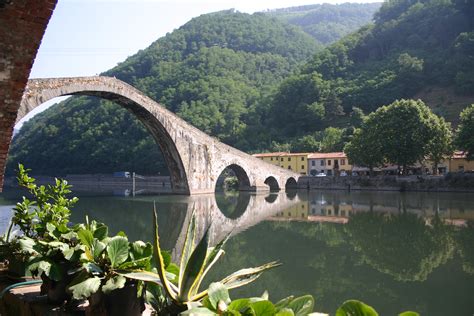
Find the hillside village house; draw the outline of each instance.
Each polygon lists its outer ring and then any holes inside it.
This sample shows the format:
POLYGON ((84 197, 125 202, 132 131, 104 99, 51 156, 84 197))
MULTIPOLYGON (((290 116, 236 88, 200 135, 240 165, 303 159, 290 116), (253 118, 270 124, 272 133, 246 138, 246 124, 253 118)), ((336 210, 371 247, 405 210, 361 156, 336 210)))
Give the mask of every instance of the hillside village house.
POLYGON ((308 165, 307 161, 309 153, 300 153, 278 152, 275 153, 270 153, 254 154, 253 156, 267 162, 281 167, 285 169, 292 170, 303 175, 308 175, 308 165))
MULTIPOLYGON (((254 154, 253 156, 274 165, 305 175, 315 176, 322 173, 328 176, 336 175, 343 171, 349 175, 353 174, 364 175, 368 175, 369 169, 364 167, 354 166, 350 165, 346 155, 342 152, 322 153, 300 153, 276 152, 274 153, 268 153, 254 154)), ((460 151, 455 151, 451 157, 442 161, 438 165, 438 174, 444 174, 448 172, 459 172, 474 171, 474 161, 468 161, 465 154, 460 151)), ((427 173, 431 173, 433 167, 431 161, 427 161, 422 165, 418 163, 410 167, 411 171, 416 174, 427 173)), ((397 174, 398 169, 396 165, 386 165, 380 168, 374 168, 375 174, 397 174)))
POLYGON ((323 173, 329 176, 335 175, 339 172, 345 171, 349 175, 353 167, 349 163, 346 154, 342 152, 334 152, 332 153, 312 153, 308 155, 308 168, 309 172, 308 175, 314 176, 320 173, 323 173))

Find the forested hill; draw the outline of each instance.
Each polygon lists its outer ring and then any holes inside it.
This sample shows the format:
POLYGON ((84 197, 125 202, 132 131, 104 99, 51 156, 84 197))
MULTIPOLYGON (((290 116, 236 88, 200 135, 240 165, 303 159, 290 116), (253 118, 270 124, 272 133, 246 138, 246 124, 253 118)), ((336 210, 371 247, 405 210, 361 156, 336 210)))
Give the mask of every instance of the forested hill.
POLYGON ((265 13, 286 21, 291 24, 301 27, 304 31, 312 36, 319 42, 326 45, 335 41, 372 21, 374 13, 379 9, 382 3, 345 3, 337 5, 325 4, 321 4, 309 5, 271 10, 265 12, 265 13))
MULTIPOLYGON (((257 124, 258 118, 255 112, 260 100, 267 98, 271 91, 301 63, 307 60, 322 46, 299 28, 262 13, 250 15, 230 10, 199 16, 161 39, 104 74, 114 76, 131 84, 207 133, 211 134, 230 144, 235 144, 241 140, 248 125, 257 124)), ((17 162, 22 162, 36 172, 50 174, 109 172, 127 170, 150 174, 165 169, 160 159, 157 146, 142 125, 126 111, 108 101, 83 97, 74 97, 51 108, 27 122, 11 144, 8 172, 12 171, 17 162)))
MULTIPOLYGON (((351 112, 360 118, 360 109, 367 113, 401 98, 422 98, 436 113, 444 116, 450 121, 455 121, 462 109, 474 102, 474 4, 472 0, 393 0, 384 3, 381 8, 375 15, 375 22, 342 39, 319 52, 295 74, 283 82, 271 101, 267 112, 265 126, 278 126, 268 138, 285 144, 293 136, 293 143, 298 139, 310 135, 314 138, 318 138, 318 132, 332 125, 345 128, 350 125, 351 112)), ((347 132, 347 128, 339 133, 347 132)))

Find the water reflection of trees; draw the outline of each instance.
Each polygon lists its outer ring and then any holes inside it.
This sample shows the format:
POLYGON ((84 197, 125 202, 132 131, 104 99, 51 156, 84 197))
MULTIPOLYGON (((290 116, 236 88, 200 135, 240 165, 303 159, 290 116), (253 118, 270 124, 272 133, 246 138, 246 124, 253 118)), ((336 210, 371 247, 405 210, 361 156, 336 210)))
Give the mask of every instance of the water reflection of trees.
POLYGON ((381 272, 388 274, 401 281, 424 281, 432 271, 453 256, 454 248, 454 242, 451 228, 443 223, 438 217, 433 218, 431 225, 427 225, 424 219, 412 213, 405 212, 389 215, 373 212, 359 213, 352 216, 345 228, 349 235, 349 241, 357 252, 361 254, 364 262, 381 272))
MULTIPOLYGON (((138 240, 151 241, 153 231, 152 220, 153 200, 146 200, 122 199, 114 197, 81 197, 72 214, 72 221, 83 221, 85 215, 102 222, 107 223, 112 234, 122 230, 129 236, 130 240, 138 240)), ((157 202, 156 206, 158 213, 158 219, 162 236, 163 248, 171 250, 174 246, 179 235, 187 213, 187 204, 183 203, 161 202, 157 202)))
POLYGON ((463 262, 463 270, 468 273, 474 274, 474 221, 468 221, 466 226, 459 231, 458 236, 458 250, 463 262))

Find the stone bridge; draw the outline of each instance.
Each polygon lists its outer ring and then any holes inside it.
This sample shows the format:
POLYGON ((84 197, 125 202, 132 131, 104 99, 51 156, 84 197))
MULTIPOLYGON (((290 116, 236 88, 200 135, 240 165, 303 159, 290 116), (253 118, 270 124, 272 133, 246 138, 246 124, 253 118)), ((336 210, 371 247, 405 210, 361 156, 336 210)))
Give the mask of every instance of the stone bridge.
POLYGON ((233 236, 252 227, 269 218, 294 207, 302 203, 296 192, 292 193, 273 193, 268 195, 262 194, 240 194, 235 211, 228 217, 222 213, 216 201, 216 195, 205 194, 189 197, 185 203, 187 204, 187 211, 185 216, 182 221, 173 223, 180 231, 174 245, 172 253, 175 263, 180 256, 184 243, 188 224, 193 213, 196 215, 197 239, 202 238, 206 229, 210 226, 210 244, 213 246, 228 235, 233 236))
POLYGON ((29 80, 23 96, 17 117, 17 121, 24 117, 30 111, 41 104, 56 97, 70 95, 79 95, 94 96, 110 100, 125 108, 135 115, 147 128, 161 149, 170 173, 173 193, 190 195, 214 192, 218 177, 227 168, 233 170, 239 181, 239 189, 250 191, 268 190, 275 191, 288 187, 295 187, 300 175, 265 162, 218 141, 189 124, 133 87, 115 78, 98 76, 90 77, 39 79, 29 80))

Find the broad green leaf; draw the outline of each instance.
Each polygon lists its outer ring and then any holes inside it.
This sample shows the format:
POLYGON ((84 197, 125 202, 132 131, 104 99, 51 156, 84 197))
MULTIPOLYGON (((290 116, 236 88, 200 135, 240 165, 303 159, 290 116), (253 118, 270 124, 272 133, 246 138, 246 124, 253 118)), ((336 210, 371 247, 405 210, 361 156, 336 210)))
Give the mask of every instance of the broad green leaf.
POLYGON ((100 241, 104 240, 108 235, 108 227, 105 225, 101 225, 94 230, 93 237, 99 240, 100 241))
POLYGON ((407 312, 403 312, 398 315, 399 316, 420 316, 417 312, 409 311, 405 311, 407 312))
POLYGON ((213 308, 213 309, 217 309, 217 305, 219 301, 223 301, 227 306, 231 302, 227 288, 222 284, 217 282, 213 283, 211 283, 208 290, 208 298, 213 308))
POLYGON ((81 282, 69 287, 69 288, 72 292, 74 298, 79 300, 80 299, 84 299, 88 298, 93 294, 98 291, 99 287, 100 287, 101 281, 99 277, 92 277, 94 278, 89 278, 81 282))
POLYGON ((279 316, 293 316, 295 315, 292 309, 286 308, 284 308, 280 310, 274 315, 279 316))
POLYGON ((179 298, 183 301, 188 301, 197 289, 195 288, 198 283, 200 283, 200 278, 204 270, 204 265, 207 253, 209 238, 209 226, 205 232, 203 238, 199 242, 189 258, 181 281, 180 292, 179 298))
POLYGON ((94 239, 93 244, 93 256, 94 258, 98 258, 102 253, 105 249, 106 248, 106 244, 105 243, 98 240, 99 239, 94 239))
POLYGON ((239 299, 232 301, 228 307, 228 310, 232 310, 240 312, 242 312, 250 306, 250 300, 246 298, 242 299, 239 299))
POLYGON ((60 266, 56 263, 49 260, 42 260, 44 261, 40 261, 38 266, 38 270, 43 272, 51 279, 55 281, 57 281, 61 280, 62 274, 62 270, 60 266))
POLYGON ((120 236, 116 236, 109 239, 107 246, 107 253, 110 260, 112 268, 116 267, 127 260, 129 253, 129 243, 127 238, 120 236))
POLYGON ((238 287, 239 287, 252 282, 258 278, 264 271, 276 267, 281 264, 277 262, 271 262, 261 266, 253 268, 242 269, 238 271, 233 273, 222 280, 220 282, 224 284, 228 289, 232 289, 238 287))
POLYGON ((161 250, 159 240, 159 236, 157 219, 156 208, 156 204, 154 203, 153 217, 154 233, 155 233, 154 240, 154 255, 156 263, 156 267, 158 272, 159 278, 167 295, 176 301, 177 299, 177 292, 172 288, 173 284, 166 279, 166 274, 164 260, 161 254, 161 250))
POLYGON ((266 290, 262 293, 261 298, 265 300, 269 300, 269 294, 267 290, 266 290))
POLYGON ((122 237, 127 238, 127 236, 125 232, 124 231, 120 231, 115 235, 118 236, 122 237))
POLYGON ((167 266, 166 271, 167 272, 174 275, 174 277, 172 278, 167 278, 173 282, 173 283, 178 284, 179 268, 176 264, 172 263, 171 263, 167 266))
POLYGON ((251 306, 254 311, 256 316, 273 316, 276 314, 276 310, 274 306, 271 302, 266 300, 262 300, 257 302, 251 303, 251 306))
POLYGON ((127 272, 123 271, 117 271, 118 274, 127 278, 143 281, 156 283, 161 285, 162 281, 159 275, 155 273, 148 271, 127 272))
POLYGON ((180 273, 179 274, 179 288, 182 288, 182 282, 185 269, 188 263, 188 261, 192 253, 194 247, 196 232, 196 223, 194 205, 193 210, 189 224, 187 228, 183 249, 181 256, 181 259, 179 269, 180 273))
POLYGON ((82 230, 81 230, 77 233, 78 235, 79 240, 87 247, 90 249, 92 248, 93 239, 94 239, 92 232, 88 230, 84 229, 82 230))
POLYGON ((131 251, 130 256, 134 259, 132 260, 137 260, 146 257, 151 257, 153 253, 152 245, 149 243, 145 243, 142 241, 136 241, 131 244, 131 251))
POLYGON ((86 262, 88 263, 84 263, 83 266, 84 269, 91 274, 96 275, 102 274, 103 272, 102 268, 96 264, 91 262, 86 262))
POLYGON ((114 290, 117 289, 123 288, 126 282, 126 278, 120 275, 117 275, 108 280, 105 285, 102 286, 102 290, 105 294, 109 293, 114 290))
POLYGON ((54 224, 53 226, 53 224, 48 222, 47 224, 46 222, 46 228, 49 233, 53 233, 56 228, 54 224))
POLYGON ((34 251, 35 241, 32 239, 27 237, 23 237, 19 239, 19 243, 20 247, 21 250, 31 254, 36 253, 35 249, 34 251))
POLYGON ((288 308, 292 309, 297 316, 304 316, 312 312, 313 312, 314 304, 314 300, 312 296, 310 295, 306 295, 304 296, 298 297, 293 300, 288 304, 288 308))
POLYGON ((277 310, 285 308, 287 308, 289 303, 294 299, 294 297, 293 295, 282 299, 276 303, 275 304, 275 308, 276 306, 277 310))
POLYGON ((367 305, 364 303, 357 300, 349 300, 345 302, 337 309, 335 316, 378 316, 378 314, 371 306, 367 305))
POLYGON ((169 265, 171 262, 171 255, 169 251, 162 250, 161 253, 163 257, 165 268, 166 269, 169 265))
POLYGON ((179 314, 182 315, 190 315, 194 316, 201 315, 217 315, 217 314, 210 310, 204 307, 198 307, 190 309, 189 309, 179 314))

